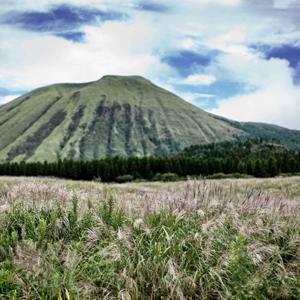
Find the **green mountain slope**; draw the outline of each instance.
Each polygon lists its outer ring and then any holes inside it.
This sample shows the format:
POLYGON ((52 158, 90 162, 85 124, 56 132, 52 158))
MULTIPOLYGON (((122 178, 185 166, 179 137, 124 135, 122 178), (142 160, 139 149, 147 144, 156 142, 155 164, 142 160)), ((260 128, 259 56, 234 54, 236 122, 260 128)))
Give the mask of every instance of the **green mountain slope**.
POLYGON ((216 142, 235 139, 235 137, 247 135, 244 131, 225 121, 219 119, 190 104, 173 94, 153 84, 144 78, 136 76, 125 77, 119 76, 106 76, 98 81, 82 84, 58 84, 38 89, 19 98, 0 108, 0 161, 17 161, 26 160, 30 161, 45 160, 51 161, 62 158, 91 160, 107 156, 117 156, 169 155, 174 154, 190 145, 216 142))
POLYGON ((272 140, 276 142, 286 146, 292 150, 300 150, 300 131, 287 129, 276 125, 262 123, 248 122, 239 122, 230 120, 220 117, 214 116, 219 120, 221 120, 234 127, 246 132, 249 137, 254 138, 260 138, 264 140, 272 140))

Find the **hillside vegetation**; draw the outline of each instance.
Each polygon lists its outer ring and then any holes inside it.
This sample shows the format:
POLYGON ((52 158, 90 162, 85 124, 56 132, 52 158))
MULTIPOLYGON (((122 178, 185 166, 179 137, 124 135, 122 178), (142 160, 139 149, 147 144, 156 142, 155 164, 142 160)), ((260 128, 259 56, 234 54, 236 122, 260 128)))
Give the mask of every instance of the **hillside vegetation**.
POLYGON ((216 182, 191 181, 186 184, 151 184, 109 185, 48 179, 2 178, 0 188, 0 298, 7 299, 300 299, 299 210, 299 178, 268 180, 225 181, 220 184, 216 182))
POLYGON ((232 141, 216 143, 201 145, 194 145, 186 148, 178 154, 180 156, 187 157, 210 158, 225 158, 230 159, 239 158, 243 160, 252 159, 267 159, 271 157, 282 157, 286 155, 297 153, 297 151, 293 151, 289 149, 285 146, 277 143, 273 141, 264 140, 260 139, 247 139, 249 140, 232 141))
POLYGON ((300 150, 300 130, 289 130, 285 128, 276 125, 260 123, 250 122, 238 122, 230 120, 227 120, 223 118, 217 117, 217 118, 222 120, 226 122, 234 127, 239 129, 245 132, 252 138, 267 140, 272 140, 279 144, 282 144, 292 150, 300 150))

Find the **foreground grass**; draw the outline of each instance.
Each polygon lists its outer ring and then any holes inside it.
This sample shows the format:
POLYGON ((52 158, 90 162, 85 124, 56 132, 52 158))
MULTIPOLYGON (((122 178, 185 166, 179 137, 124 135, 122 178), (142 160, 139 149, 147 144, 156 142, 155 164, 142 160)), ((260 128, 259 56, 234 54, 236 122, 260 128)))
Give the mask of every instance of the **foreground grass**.
MULTIPOLYGON (((147 185, 139 186, 110 186, 79 184, 80 188, 66 189, 65 184, 41 182, 19 182, 7 183, 0 185, 0 298, 15 299, 300 299, 300 277, 299 198, 292 195, 288 198, 256 189, 242 181, 235 185, 225 182, 190 181, 183 187, 167 185, 166 190, 160 186, 158 191, 147 185)), ((70 187, 75 183, 69 182, 70 187)))

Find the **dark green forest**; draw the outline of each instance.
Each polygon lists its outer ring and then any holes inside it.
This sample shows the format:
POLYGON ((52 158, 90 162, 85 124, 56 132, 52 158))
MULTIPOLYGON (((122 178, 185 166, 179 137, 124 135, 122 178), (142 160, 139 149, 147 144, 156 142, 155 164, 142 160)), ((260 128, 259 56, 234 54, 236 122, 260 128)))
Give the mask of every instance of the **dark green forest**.
POLYGON ((201 176, 211 178, 238 177, 245 177, 249 176, 260 177, 275 177, 282 173, 289 174, 294 174, 300 172, 300 152, 289 150, 285 147, 281 145, 261 140, 249 140, 243 141, 191 146, 175 156, 167 157, 131 157, 127 158, 119 157, 104 158, 99 160, 86 161, 59 160, 56 162, 34 162, 4 163, 0 164, 0 175, 25 176, 51 176, 79 180, 93 180, 97 179, 106 182, 124 182, 134 180, 160 180, 167 181, 175 180, 189 176, 201 176))

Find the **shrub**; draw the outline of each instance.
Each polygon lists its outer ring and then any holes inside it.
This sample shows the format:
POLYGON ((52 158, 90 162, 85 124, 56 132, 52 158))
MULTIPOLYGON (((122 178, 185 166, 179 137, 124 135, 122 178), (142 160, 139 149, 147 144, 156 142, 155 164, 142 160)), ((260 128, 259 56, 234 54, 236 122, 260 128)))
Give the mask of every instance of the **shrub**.
POLYGON ((237 173, 229 174, 220 173, 216 173, 212 175, 205 177, 208 179, 228 179, 232 178, 239 179, 243 179, 254 178, 253 176, 246 174, 237 173))
POLYGON ((128 175, 124 175, 116 177, 116 181, 119 183, 123 183, 130 182, 135 178, 131 175, 127 174, 128 175))
POLYGON ((101 183, 102 181, 100 177, 94 177, 93 181, 96 182, 101 183))
POLYGON ((227 175, 231 178, 244 179, 255 178, 251 175, 240 173, 234 173, 232 174, 227 175))
POLYGON ((153 177, 153 181, 160 181, 169 182, 176 181, 180 180, 180 178, 177 174, 173 173, 164 173, 162 174, 158 173, 153 177))
POLYGON ((287 177, 300 176, 300 173, 298 172, 294 173, 281 173, 277 176, 282 177, 287 177))
POLYGON ((139 178, 138 178, 134 179, 135 184, 136 183, 140 183, 147 182, 147 180, 145 179, 139 178))
POLYGON ((223 179, 228 178, 228 175, 226 175, 223 173, 216 173, 214 174, 206 177, 209 179, 223 179))

